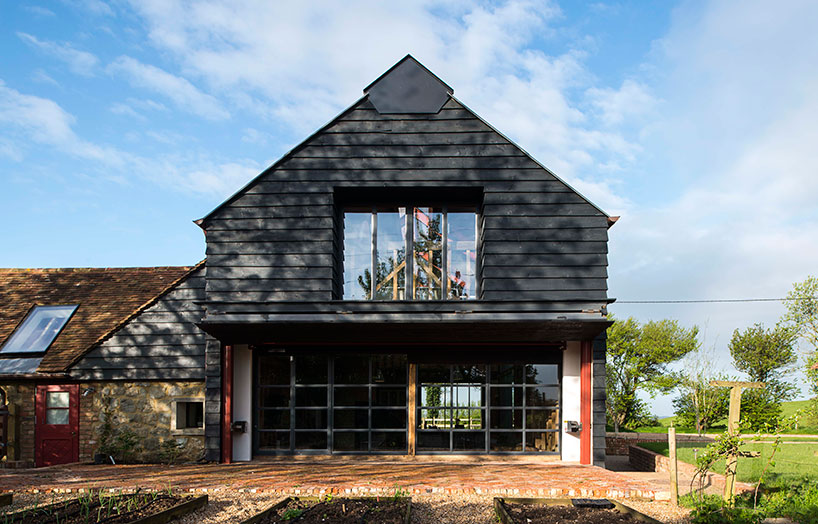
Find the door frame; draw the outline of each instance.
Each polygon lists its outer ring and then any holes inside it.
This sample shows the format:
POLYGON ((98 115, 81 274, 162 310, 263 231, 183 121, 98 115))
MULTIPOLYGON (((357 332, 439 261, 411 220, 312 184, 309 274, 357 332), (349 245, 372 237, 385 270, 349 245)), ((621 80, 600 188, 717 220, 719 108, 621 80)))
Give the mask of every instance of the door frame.
POLYGON ((44 430, 48 430, 50 425, 45 423, 46 417, 46 393, 50 391, 60 391, 69 393, 69 424, 71 436, 71 459, 66 463, 79 462, 79 384, 36 384, 35 390, 35 467, 41 467, 53 464, 45 464, 41 451, 44 430))

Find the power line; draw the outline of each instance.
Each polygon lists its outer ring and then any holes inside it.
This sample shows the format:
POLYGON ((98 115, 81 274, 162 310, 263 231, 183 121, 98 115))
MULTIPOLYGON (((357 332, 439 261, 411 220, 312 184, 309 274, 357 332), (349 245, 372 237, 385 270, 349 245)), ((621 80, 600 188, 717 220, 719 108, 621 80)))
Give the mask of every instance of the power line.
POLYGON ((733 299, 710 299, 688 300, 616 300, 615 304, 679 304, 702 303, 736 303, 759 302, 780 302, 789 301, 816 300, 818 297, 796 297, 794 298, 755 298, 733 299))

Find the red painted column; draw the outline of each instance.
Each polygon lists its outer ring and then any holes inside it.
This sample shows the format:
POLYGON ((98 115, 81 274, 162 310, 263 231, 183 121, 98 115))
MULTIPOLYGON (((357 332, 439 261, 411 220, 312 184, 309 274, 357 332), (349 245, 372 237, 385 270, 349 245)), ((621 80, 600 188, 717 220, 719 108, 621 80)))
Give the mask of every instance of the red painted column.
POLYGON ((592 448, 592 406, 593 402, 592 393, 592 341, 581 341, 581 368, 580 372, 581 392, 580 420, 582 427, 580 435, 580 464, 591 464, 592 448))
POLYGON ((233 393, 232 389, 233 377, 233 357, 232 346, 224 345, 222 352, 222 417, 221 440, 221 462, 229 465, 232 461, 232 401, 233 393))

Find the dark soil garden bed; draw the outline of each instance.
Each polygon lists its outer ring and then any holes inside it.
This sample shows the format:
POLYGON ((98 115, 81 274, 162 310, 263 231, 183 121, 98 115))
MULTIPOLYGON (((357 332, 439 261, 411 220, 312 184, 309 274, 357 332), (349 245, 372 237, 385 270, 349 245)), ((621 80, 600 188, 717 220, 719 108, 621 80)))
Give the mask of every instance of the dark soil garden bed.
POLYGON ((0 512, 0 521, 5 524, 163 524, 175 518, 195 510, 207 503, 207 496, 193 498, 174 494, 159 493, 107 494, 95 493, 84 494, 77 498, 41 507, 35 507, 9 514, 0 512))
POLYGON ((357 524, 369 523, 386 524, 408 524, 410 517, 411 499, 386 497, 380 498, 339 498, 319 500, 315 499, 291 497, 279 503, 262 513, 243 522, 242 524, 357 524))
POLYGON ((603 499, 510 499, 494 498, 495 508, 499 521, 504 524, 549 524, 553 523, 568 524, 631 524, 646 523, 661 524, 656 520, 621 504, 603 499))
POLYGON ((0 493, 0 507, 6 506, 11 504, 12 503, 13 495, 12 493, 0 493))

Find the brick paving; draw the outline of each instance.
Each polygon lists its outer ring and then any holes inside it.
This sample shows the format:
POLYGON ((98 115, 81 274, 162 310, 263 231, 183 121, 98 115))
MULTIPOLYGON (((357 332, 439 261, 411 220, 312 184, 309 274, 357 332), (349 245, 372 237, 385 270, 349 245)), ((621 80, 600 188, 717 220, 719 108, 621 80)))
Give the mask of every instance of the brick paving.
POLYGON ((549 463, 520 463, 506 462, 452 463, 384 461, 379 462, 318 460, 314 461, 282 461, 245 463, 228 465, 214 464, 169 466, 161 465, 103 465, 79 464, 27 470, 0 470, 0 491, 53 492, 61 493, 93 488, 120 489, 165 489, 171 487, 197 492, 230 490, 287 494, 316 495, 328 493, 347 494, 393 494, 397 488, 412 494, 437 493, 456 493, 550 497, 639 498, 661 500, 669 498, 666 488, 598 467, 549 463))

